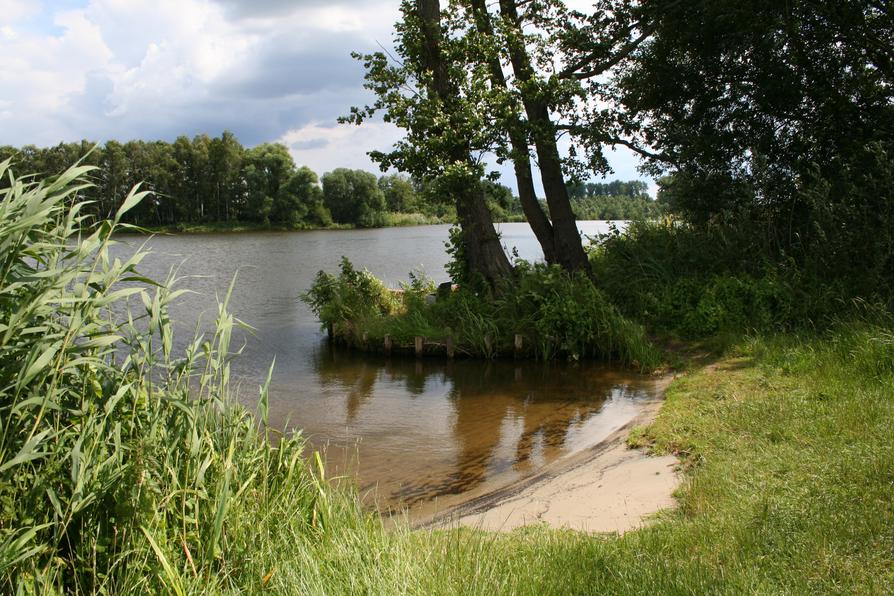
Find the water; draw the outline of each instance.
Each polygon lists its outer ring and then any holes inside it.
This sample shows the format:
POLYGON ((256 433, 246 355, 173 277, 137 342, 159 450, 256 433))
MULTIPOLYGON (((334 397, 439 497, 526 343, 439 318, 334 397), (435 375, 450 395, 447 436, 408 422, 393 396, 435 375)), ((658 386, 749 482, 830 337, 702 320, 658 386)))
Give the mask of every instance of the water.
MULTIPOLYGON (((153 254, 142 263, 142 273, 161 280, 174 267, 183 284, 198 293, 182 298, 170 312, 182 342, 191 336, 197 322, 209 329, 216 313, 215 295, 222 296, 234 275, 239 276, 229 305, 232 312, 255 329, 236 338, 246 346, 232 369, 240 399, 252 408, 271 362, 277 359, 270 392, 270 423, 283 428, 300 429, 315 447, 326 449, 331 472, 353 476, 369 500, 384 509, 405 506, 420 511, 480 494, 511 482, 596 443, 636 415, 639 402, 653 395, 653 381, 602 366, 533 363, 423 360, 353 354, 330 347, 313 314, 296 297, 310 286, 318 269, 334 271, 343 255, 392 285, 406 279, 408 270, 421 270, 439 282, 445 280, 447 225, 367 230, 182 235, 154 237, 147 242, 153 254)), ((506 248, 530 260, 541 258, 539 247, 527 224, 501 224, 500 229, 506 248)), ((123 255, 146 240, 142 238, 125 237, 115 250, 123 255)), ((607 222, 580 222, 583 233, 591 235, 608 229, 607 222)))

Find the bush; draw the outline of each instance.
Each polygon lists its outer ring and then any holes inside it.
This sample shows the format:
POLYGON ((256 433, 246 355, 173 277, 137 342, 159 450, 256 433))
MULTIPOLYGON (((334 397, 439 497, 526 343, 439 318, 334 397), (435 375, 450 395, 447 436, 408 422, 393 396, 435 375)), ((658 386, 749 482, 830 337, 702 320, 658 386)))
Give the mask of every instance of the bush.
MULTIPOLYGON (((600 286, 625 315, 645 325, 652 331, 672 333, 687 338, 703 338, 718 334, 739 334, 754 331, 772 331, 805 327, 829 326, 842 311, 852 309, 862 287, 848 282, 846 278, 830 273, 824 277, 765 245, 744 227, 725 225, 695 227, 667 220, 663 222, 633 222, 623 234, 615 231, 598 239, 590 249, 591 260, 600 286)), ((885 297, 868 296, 874 302, 885 297)))
POLYGON ((658 365, 661 356, 648 340, 642 327, 627 320, 586 276, 570 275, 558 268, 518 262, 516 278, 496 295, 475 291, 474 286, 464 285, 433 300, 435 287, 430 280, 414 275, 398 294, 390 292, 367 272, 357 273, 346 259, 338 277, 320 271, 313 286, 303 297, 326 327, 331 326, 337 339, 351 345, 366 348, 381 346, 385 334, 398 344, 412 345, 413 338, 420 336, 439 341, 451 338, 458 353, 470 356, 490 358, 514 354, 514 335, 523 335, 527 355, 542 359, 565 358, 571 359, 592 358, 618 361, 649 369, 658 365))

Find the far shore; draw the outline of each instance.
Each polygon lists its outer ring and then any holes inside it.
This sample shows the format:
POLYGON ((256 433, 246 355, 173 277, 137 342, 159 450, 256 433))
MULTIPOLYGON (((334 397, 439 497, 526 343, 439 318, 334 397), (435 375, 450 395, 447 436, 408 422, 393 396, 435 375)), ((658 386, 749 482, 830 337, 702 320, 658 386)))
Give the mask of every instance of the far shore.
MULTIPOLYGON (((288 226, 239 221, 206 223, 189 223, 161 226, 133 226, 123 230, 117 230, 115 235, 156 235, 203 234, 226 233, 271 232, 327 231, 394 228, 419 226, 452 225, 455 221, 449 218, 441 218, 415 213, 393 213, 385 225, 372 227, 362 227, 352 224, 333 224, 322 226, 301 225, 297 226, 288 226)), ((519 216, 501 221, 494 221, 496 225, 511 223, 527 223, 523 216, 519 216)))

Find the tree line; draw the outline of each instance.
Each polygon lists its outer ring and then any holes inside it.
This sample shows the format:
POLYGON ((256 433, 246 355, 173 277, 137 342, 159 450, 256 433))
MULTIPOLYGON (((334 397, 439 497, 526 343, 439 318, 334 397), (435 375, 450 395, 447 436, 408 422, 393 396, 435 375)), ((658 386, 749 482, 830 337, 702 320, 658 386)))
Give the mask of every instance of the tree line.
MULTIPOLYGON (((154 193, 126 215, 126 221, 135 225, 154 227, 235 222, 290 228, 326 227, 333 224, 373 227, 389 225, 389 214, 420 214, 432 221, 454 221, 456 216, 450 201, 437 196, 437 189, 419 179, 400 174, 375 175, 362 170, 338 168, 320 177, 306 166, 297 166, 284 144, 266 143, 250 148, 244 147, 231 132, 224 132, 218 138, 200 134, 191 139, 181 136, 173 142, 132 140, 124 143, 112 140, 100 145, 85 141, 40 148, 32 145, 16 148, 8 146, 0 147, 0 161, 12 158, 17 170, 52 175, 63 171, 78 161, 98 168, 92 173, 94 185, 81 191, 82 198, 90 202, 86 210, 103 219, 116 212, 128 189, 139 183, 154 193)), ((482 180, 485 204, 496 221, 518 220, 522 209, 510 188, 490 180, 482 180)), ((645 183, 619 182, 611 189, 620 189, 645 183)))

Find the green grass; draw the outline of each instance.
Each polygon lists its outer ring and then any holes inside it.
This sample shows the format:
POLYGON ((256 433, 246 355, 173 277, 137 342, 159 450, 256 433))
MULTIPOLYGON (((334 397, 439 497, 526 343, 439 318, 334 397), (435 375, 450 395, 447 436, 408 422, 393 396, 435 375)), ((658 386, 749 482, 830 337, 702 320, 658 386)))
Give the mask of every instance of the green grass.
POLYGON ((276 567, 274 592, 340 593, 575 594, 831 593, 884 594, 894 590, 894 435, 894 375, 892 371, 892 335, 883 329, 842 329, 819 336, 749 339, 710 367, 696 368, 673 383, 658 421, 638 434, 641 441, 658 452, 677 452, 685 464, 685 480, 678 492, 679 510, 662 513, 651 527, 619 537, 586 535, 538 526, 503 535, 470 530, 433 531, 385 530, 373 519, 362 523, 347 515, 324 541, 312 542, 270 534, 259 541, 257 574, 267 567, 276 567))
MULTIPOLYGON (((443 347, 450 337, 458 355, 480 358, 521 355, 544 360, 563 358, 574 360, 591 358, 616 362, 650 372, 663 363, 663 356, 648 338, 643 327, 624 317, 599 288, 581 274, 570 275, 558 267, 517 261, 514 276, 497 292, 462 284, 456 289, 438 293, 436 301, 428 300, 437 292, 433 280, 413 274, 397 295, 367 271, 358 271, 344 257, 338 275, 320 271, 312 287, 301 297, 317 315, 324 327, 332 328, 334 340, 361 350, 381 351, 386 336, 402 349, 411 349, 417 336, 433 341, 443 347), (519 354, 515 352, 515 335, 523 336, 523 346, 519 354)), ((436 352, 443 357, 444 348, 436 352)))
MULTIPOLYGON (((73 206, 84 169, 38 184, 15 181, 0 193, 0 560, 0 591, 7 593, 93 593, 512 594, 892 593, 894 582, 894 335, 889 327, 846 321, 821 334, 765 336, 738 341, 712 366, 692 368, 672 385, 656 423, 633 434, 635 443, 660 453, 678 453, 686 469, 677 510, 662 513, 650 527, 622 536, 598 536, 534 527, 503 535, 471 530, 412 531, 403 525, 387 530, 377 517, 361 510, 356 494, 325 479, 321 460, 304 450, 300 437, 280 437, 265 425, 266 391, 262 386, 257 417, 231 402, 229 390, 230 334, 238 321, 220 304, 217 330, 175 354, 166 306, 177 297, 172 282, 153 284, 137 275, 141 253, 124 263, 107 258, 117 224, 113 221, 89 228, 73 206)), ((133 193, 117 217, 141 198, 133 193)))

